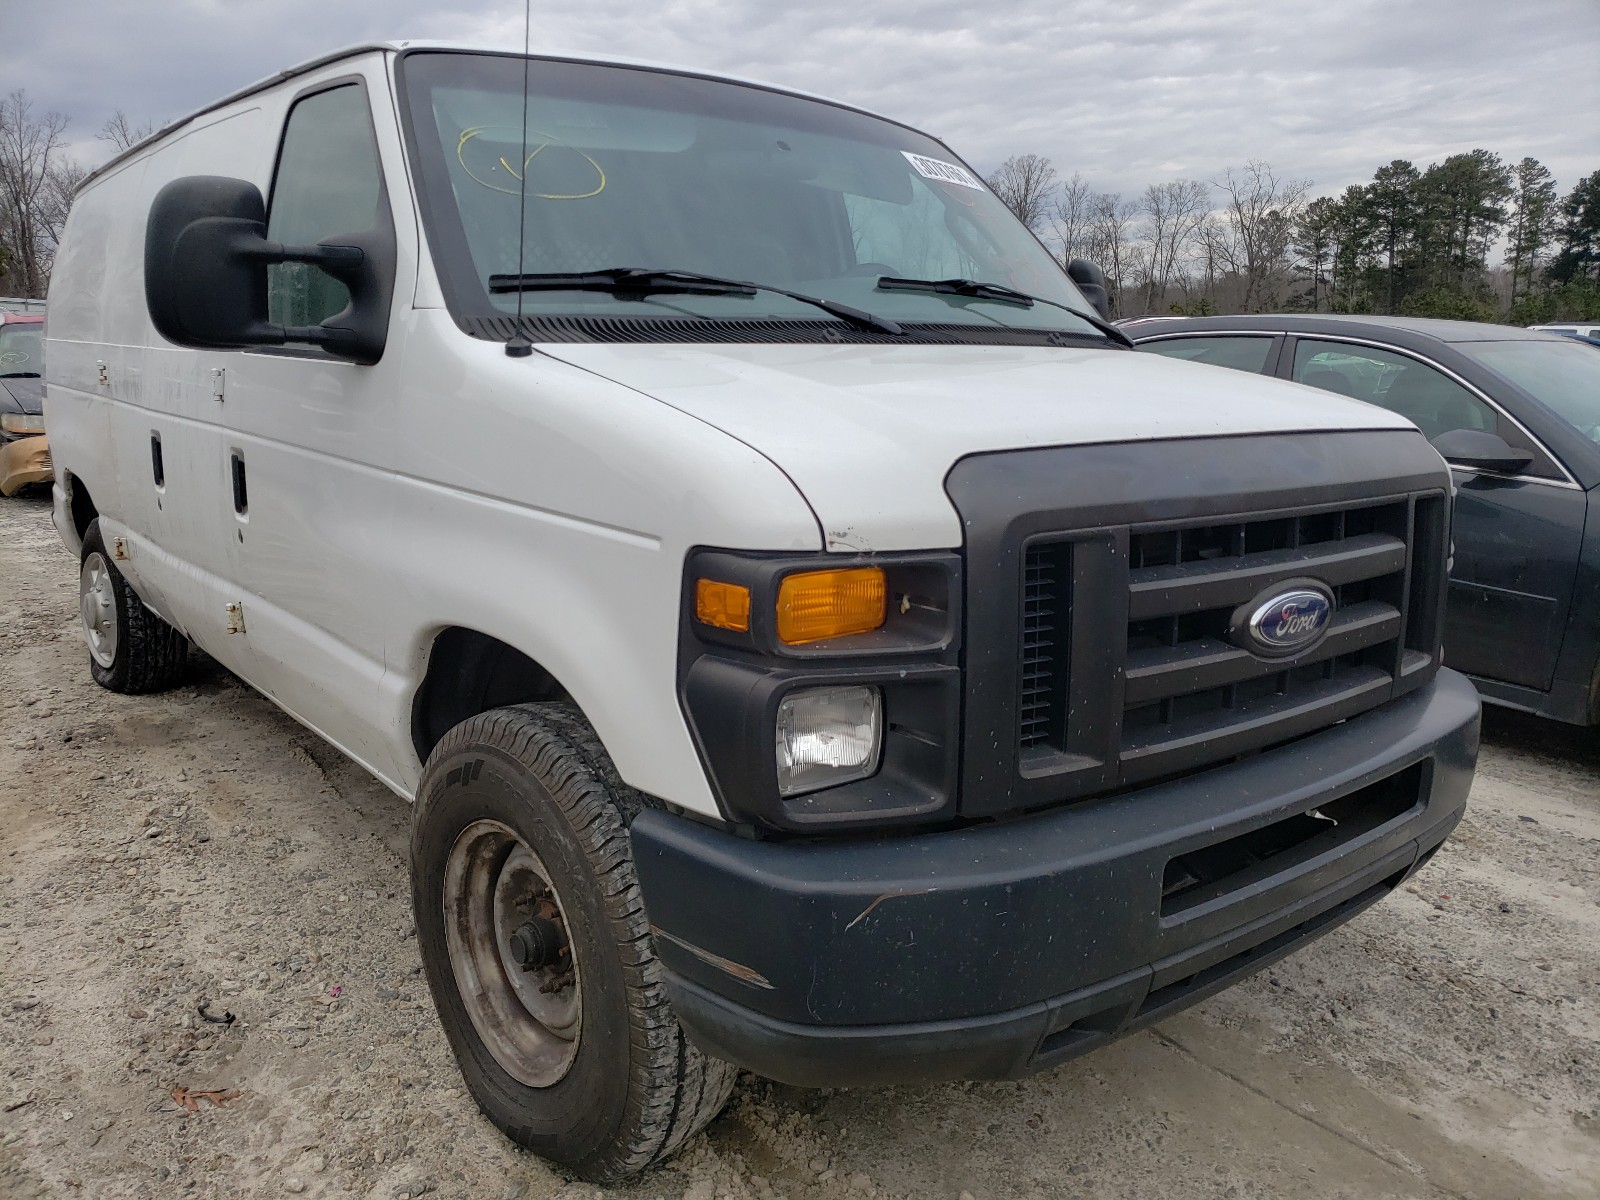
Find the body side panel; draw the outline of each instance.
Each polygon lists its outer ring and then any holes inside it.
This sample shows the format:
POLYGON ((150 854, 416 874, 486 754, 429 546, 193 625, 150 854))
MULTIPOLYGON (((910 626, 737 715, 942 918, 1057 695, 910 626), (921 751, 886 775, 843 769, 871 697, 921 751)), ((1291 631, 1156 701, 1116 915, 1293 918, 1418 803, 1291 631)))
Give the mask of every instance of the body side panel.
MULTIPOLYGON (((52 414, 63 430, 62 467, 83 477, 113 534, 128 539, 127 576, 155 608, 219 660, 405 794, 420 771, 410 739, 411 706, 437 632, 452 625, 473 628, 510 644, 549 668, 584 708, 630 784, 712 816, 717 812, 676 700, 676 635, 685 551, 699 543, 768 550, 820 550, 817 521, 790 481, 766 458, 698 419, 543 355, 521 361, 463 335, 440 309, 411 309, 420 244, 380 59, 329 66, 329 78, 359 70, 367 79, 388 179, 401 263, 388 351, 376 369, 282 354, 188 350, 166 344, 150 327, 143 296, 143 215, 161 184, 189 174, 230 174, 269 189, 284 114, 311 78, 261 92, 133 155, 82 192, 56 281, 64 319, 52 325, 52 414), (250 480, 248 520, 233 513, 228 458, 242 451, 250 480), (161 433, 167 483, 158 494, 150 468, 150 434, 161 433), (246 633, 226 634, 224 604, 242 600, 246 633), (224 400, 216 399, 214 370, 224 370, 224 400)), ((58 495, 58 520, 70 545, 71 522, 58 495)))

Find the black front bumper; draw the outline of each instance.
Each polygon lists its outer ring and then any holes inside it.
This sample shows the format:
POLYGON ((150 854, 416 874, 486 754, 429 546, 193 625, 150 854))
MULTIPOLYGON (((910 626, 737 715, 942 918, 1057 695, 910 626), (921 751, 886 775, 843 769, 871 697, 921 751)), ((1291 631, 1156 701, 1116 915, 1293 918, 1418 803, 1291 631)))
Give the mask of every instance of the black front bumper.
POLYGON ((1403 698, 1300 741, 1186 778, 999 824, 867 840, 800 843, 754 842, 657 811, 644 812, 631 827, 635 858, 671 997, 681 1022, 706 1050, 768 1077, 808 1087, 1015 1077, 1054 1064, 1167 1015, 1280 957, 1379 899, 1419 867, 1459 821, 1470 786, 1478 739, 1479 703, 1468 680, 1443 670, 1432 683, 1403 698), (1220 875, 1179 904, 1172 901, 1173 860, 1228 862, 1239 844, 1259 848, 1311 810, 1378 814, 1365 821, 1354 818, 1220 875))

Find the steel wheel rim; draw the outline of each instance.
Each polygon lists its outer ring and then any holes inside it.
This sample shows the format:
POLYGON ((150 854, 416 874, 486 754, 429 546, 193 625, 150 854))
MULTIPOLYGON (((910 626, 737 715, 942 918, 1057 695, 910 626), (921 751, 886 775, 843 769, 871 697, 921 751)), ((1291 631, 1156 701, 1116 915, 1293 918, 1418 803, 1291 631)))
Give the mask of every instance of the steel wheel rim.
POLYGON ((115 660, 118 638, 115 596, 109 564, 100 552, 96 551, 86 556, 80 570, 80 611, 87 644, 92 660, 104 669, 111 669, 115 660))
POLYGON ((512 935, 534 917, 551 921, 564 932, 567 910, 539 856, 512 829, 497 821, 479 820, 462 831, 451 848, 445 870, 443 905, 447 946, 459 995, 478 1035, 497 1063, 513 1078, 529 1087, 548 1088, 564 1078, 576 1057, 582 1026, 581 981, 575 948, 567 940, 558 964, 529 969, 513 959, 512 935))

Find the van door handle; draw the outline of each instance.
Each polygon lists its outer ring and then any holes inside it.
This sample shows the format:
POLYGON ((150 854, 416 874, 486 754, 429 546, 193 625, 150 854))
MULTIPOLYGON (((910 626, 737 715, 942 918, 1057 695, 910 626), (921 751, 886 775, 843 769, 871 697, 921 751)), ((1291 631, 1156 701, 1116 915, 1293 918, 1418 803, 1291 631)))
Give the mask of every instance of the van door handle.
POLYGON ((152 469, 154 484, 157 489, 164 489, 164 464, 160 432, 152 432, 150 441, 151 445, 152 469))
POLYGON ((232 451, 230 459, 231 476, 234 510, 240 517, 248 513, 248 497, 245 462, 240 451, 232 451))

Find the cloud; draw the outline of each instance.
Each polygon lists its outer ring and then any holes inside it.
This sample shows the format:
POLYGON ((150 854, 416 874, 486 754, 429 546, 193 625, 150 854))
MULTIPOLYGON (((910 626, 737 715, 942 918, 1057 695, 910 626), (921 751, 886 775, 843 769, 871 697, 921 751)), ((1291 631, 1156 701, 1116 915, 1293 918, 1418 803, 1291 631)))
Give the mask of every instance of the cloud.
MULTIPOLYGON (((1318 193, 1337 192, 1397 156, 1425 164, 1480 145, 1512 161, 1529 154, 1552 168, 1564 190, 1600 165, 1592 124, 1600 99, 1593 49, 1600 44, 1600 7, 1591 0, 1553 0, 1513 5, 1500 0, 1333 0, 1295 5, 1278 0, 1000 0, 981 6, 962 0, 821 0, 781 5, 765 0, 591 0, 583 6, 534 6, 533 47, 628 55, 764 79, 873 108, 939 135, 982 171, 1014 153, 1047 154, 1064 176, 1079 172, 1099 188, 1131 193, 1177 172, 1208 179, 1253 157, 1268 160, 1281 175, 1312 180, 1318 193)), ((519 4, 407 0, 358 5, 316 0, 88 0, 70 5, 8 5, 0 45, 0 79, 27 90, 40 109, 70 113, 75 149, 89 162, 107 156, 92 135, 117 107, 135 121, 174 119, 238 87, 346 43, 385 37, 435 37, 519 48, 523 30, 519 4)))

